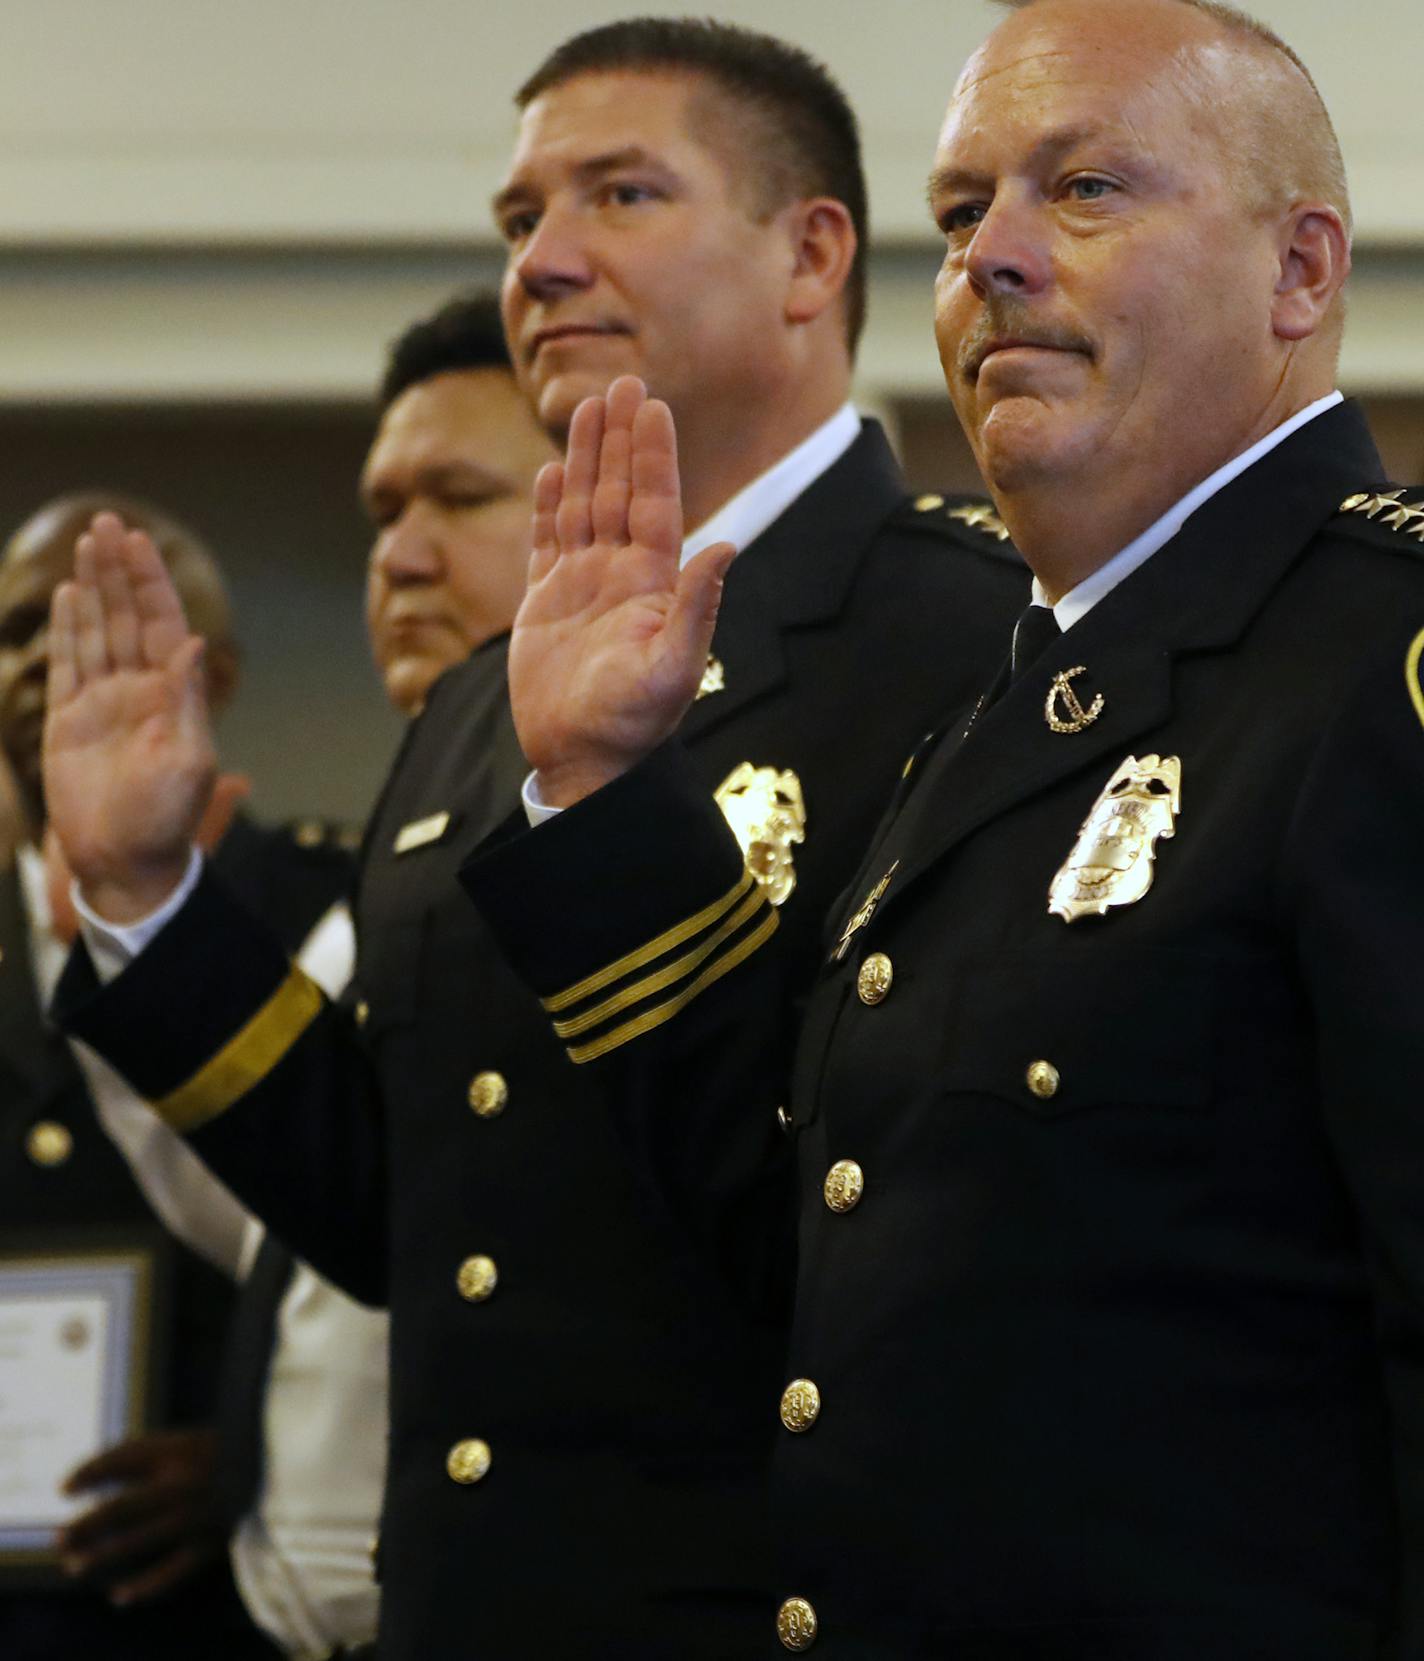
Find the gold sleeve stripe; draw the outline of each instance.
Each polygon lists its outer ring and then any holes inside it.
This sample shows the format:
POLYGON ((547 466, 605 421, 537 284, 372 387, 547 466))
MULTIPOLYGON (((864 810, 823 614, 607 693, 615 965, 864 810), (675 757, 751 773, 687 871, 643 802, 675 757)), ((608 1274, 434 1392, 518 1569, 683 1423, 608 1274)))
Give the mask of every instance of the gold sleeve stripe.
POLYGON ((544 1009, 555 1015, 626 975, 635 972, 663 954, 674 949, 718 920, 737 905, 753 886, 754 878, 745 870, 740 880, 729 892, 693 916, 669 929, 641 947, 599 970, 565 991, 542 1000, 544 1009))
POLYGON ((571 1061, 579 1064, 592 1061, 674 1018, 702 992, 755 952, 774 932, 779 922, 779 914, 769 906, 764 920, 731 950, 707 966, 700 975, 673 998, 585 1045, 567 1047, 567 1053, 571 1061))
POLYGON ((294 965, 277 991, 243 1028, 185 1084, 153 1104, 156 1112, 175 1130, 187 1134, 216 1118, 269 1074, 320 1012, 324 996, 314 982, 294 965))
POLYGON ((1420 675, 1421 658, 1424 654, 1424 630, 1421 630, 1412 643, 1407 654, 1405 671, 1408 690, 1415 710, 1422 724, 1424 724, 1424 686, 1421 686, 1420 675))
POLYGON ((702 964, 728 938, 744 925, 766 901, 762 892, 758 887, 725 922, 695 948, 653 974, 625 987, 602 1002, 574 1017, 553 1023, 556 1034, 562 1038, 575 1037, 602 1023, 623 1010, 683 979, 702 964))

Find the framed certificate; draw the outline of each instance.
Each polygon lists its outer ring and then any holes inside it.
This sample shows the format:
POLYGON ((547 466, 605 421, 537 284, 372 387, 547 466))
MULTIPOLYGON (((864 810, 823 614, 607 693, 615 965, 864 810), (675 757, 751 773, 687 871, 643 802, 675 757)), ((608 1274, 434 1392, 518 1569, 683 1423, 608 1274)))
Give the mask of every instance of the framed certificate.
POLYGON ((155 1313, 161 1275, 161 1252, 150 1243, 99 1244, 96 1240, 82 1248, 71 1245, 0 1250, 0 1577, 29 1579, 57 1569, 56 1530, 95 1502, 93 1493, 69 1500, 60 1490, 65 1478, 83 1461, 146 1427, 153 1407, 155 1313))

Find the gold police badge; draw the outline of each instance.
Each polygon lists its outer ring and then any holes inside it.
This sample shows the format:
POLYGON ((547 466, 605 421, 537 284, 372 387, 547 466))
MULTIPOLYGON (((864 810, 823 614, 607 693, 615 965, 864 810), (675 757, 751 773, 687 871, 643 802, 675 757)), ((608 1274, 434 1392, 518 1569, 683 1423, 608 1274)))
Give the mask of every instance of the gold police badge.
POLYGON ((744 761, 727 776, 715 792, 716 800, 745 854, 747 869, 762 887, 773 906, 781 906, 794 890, 796 880, 791 845, 805 842, 806 811, 800 782, 794 771, 755 766, 744 761))
POLYGON ((1138 901, 1151 886, 1156 841, 1173 836, 1180 805, 1181 764, 1179 758, 1152 755, 1140 759, 1130 755, 1121 763, 1092 807, 1069 856, 1049 888, 1049 913, 1070 922, 1138 901))

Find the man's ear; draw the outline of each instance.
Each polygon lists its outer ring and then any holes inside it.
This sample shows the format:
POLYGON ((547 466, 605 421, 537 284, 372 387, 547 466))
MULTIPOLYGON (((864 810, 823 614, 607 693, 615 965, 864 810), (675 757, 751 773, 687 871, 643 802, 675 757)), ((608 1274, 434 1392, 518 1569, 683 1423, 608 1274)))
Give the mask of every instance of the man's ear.
POLYGON ((1350 238, 1338 210, 1325 204, 1312 203, 1294 208, 1283 225, 1280 244, 1280 269, 1272 306, 1272 323, 1275 334, 1283 340, 1296 341, 1307 339, 1321 328, 1351 269, 1350 238))
POLYGON ((233 641, 209 639, 203 658, 203 668, 209 712, 216 718, 230 703, 240 681, 240 655, 233 641))
POLYGON ((833 198, 818 198, 797 202, 787 211, 794 260, 784 313, 788 322, 802 324, 813 322, 840 300, 854 263, 859 238, 846 205, 833 198))

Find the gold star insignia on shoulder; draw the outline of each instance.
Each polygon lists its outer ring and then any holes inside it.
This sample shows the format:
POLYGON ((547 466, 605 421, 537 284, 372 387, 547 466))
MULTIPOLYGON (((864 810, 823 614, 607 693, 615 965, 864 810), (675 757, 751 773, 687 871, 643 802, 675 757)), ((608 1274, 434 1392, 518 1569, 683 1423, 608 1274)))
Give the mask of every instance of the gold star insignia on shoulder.
POLYGON ((948 517, 1003 542, 1010 540, 1010 533, 992 506, 987 503, 963 504, 948 511, 948 517))
POLYGON ((1357 493, 1347 498, 1341 505, 1339 512, 1361 515, 1393 530, 1409 534, 1424 543, 1424 505, 1416 505, 1403 501, 1406 490, 1402 487, 1391 492, 1379 493, 1357 493))

